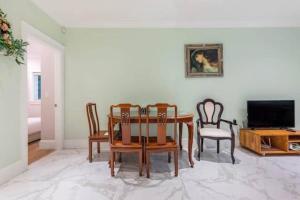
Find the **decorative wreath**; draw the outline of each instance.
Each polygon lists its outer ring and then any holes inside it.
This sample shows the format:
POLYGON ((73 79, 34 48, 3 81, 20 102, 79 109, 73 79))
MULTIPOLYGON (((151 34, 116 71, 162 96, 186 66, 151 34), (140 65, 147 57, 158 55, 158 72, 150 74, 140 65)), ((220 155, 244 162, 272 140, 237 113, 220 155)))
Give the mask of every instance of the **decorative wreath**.
POLYGON ((24 55, 26 52, 26 46, 29 44, 21 39, 14 39, 12 32, 10 23, 8 22, 6 18, 6 14, 0 9, 0 52, 3 52, 5 56, 12 56, 16 59, 15 60, 18 65, 24 64, 24 55))

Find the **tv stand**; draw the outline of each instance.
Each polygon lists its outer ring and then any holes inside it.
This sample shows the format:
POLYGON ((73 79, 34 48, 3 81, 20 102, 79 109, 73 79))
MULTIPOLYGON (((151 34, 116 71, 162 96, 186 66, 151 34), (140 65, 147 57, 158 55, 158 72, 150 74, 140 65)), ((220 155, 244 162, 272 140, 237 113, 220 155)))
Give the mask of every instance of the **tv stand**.
POLYGON ((288 145, 291 143, 300 143, 300 131, 294 131, 294 132, 286 130, 274 129, 254 129, 256 130, 250 129, 240 129, 240 144, 241 146, 250 150, 258 154, 263 156, 268 155, 284 155, 299 154, 300 156, 300 151, 290 150, 288 145), (268 143, 268 145, 264 145, 264 143, 268 143), (270 147, 267 147, 269 144, 270 143, 270 147))

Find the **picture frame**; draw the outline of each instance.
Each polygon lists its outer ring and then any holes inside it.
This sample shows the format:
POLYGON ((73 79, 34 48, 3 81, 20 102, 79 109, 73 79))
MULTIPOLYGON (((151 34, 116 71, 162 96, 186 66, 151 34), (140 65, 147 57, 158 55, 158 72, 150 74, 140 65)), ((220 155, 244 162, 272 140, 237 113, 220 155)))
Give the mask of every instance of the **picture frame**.
POLYGON ((222 77, 223 75, 223 44, 186 44, 185 47, 185 70, 186 76, 187 78, 196 77, 222 77))

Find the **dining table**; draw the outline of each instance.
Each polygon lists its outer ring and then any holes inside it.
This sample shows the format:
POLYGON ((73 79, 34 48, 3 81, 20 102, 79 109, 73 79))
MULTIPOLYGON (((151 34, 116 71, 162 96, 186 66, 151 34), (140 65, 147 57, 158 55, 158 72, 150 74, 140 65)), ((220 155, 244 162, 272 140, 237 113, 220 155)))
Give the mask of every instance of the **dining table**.
MULTIPOLYGON (((183 127, 184 123, 187 127, 188 137, 188 158, 190 166, 193 167, 194 163, 192 158, 193 144, 194 127, 194 123, 193 121, 194 115, 193 113, 183 112, 178 112, 177 116, 177 120, 179 131, 179 147, 182 152, 183 147, 182 146, 182 141, 183 127)), ((108 127, 109 135, 112 135, 111 124, 113 128, 116 124, 119 124, 120 120, 120 115, 114 113, 112 118, 110 114, 107 115, 108 119, 108 127)), ((138 119, 137 114, 131 114, 130 117, 130 123, 139 123, 138 119)), ((147 121, 147 116, 144 112, 141 115, 141 123, 146 125, 147 121)), ((174 115, 168 115, 167 118, 167 123, 174 123, 175 119, 174 115)), ((157 123, 157 117, 154 116, 154 113, 151 117, 151 114, 149 118, 149 123, 157 123)))

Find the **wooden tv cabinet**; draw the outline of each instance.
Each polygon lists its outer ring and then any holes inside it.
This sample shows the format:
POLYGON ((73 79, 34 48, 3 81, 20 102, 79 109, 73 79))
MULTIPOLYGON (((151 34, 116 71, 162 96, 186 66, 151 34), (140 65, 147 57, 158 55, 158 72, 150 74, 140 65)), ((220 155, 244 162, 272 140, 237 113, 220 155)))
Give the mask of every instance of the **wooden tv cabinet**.
POLYGON ((299 143, 300 145, 300 131, 293 132, 285 130, 274 130, 268 129, 270 130, 248 129, 240 129, 240 145, 243 147, 253 151, 263 156, 268 155, 284 155, 299 154, 300 156, 300 151, 296 151, 292 150, 289 149, 289 144, 292 143, 299 143), (271 144, 271 148, 264 148, 262 144, 263 142, 264 141, 269 142, 269 140, 271 144))

